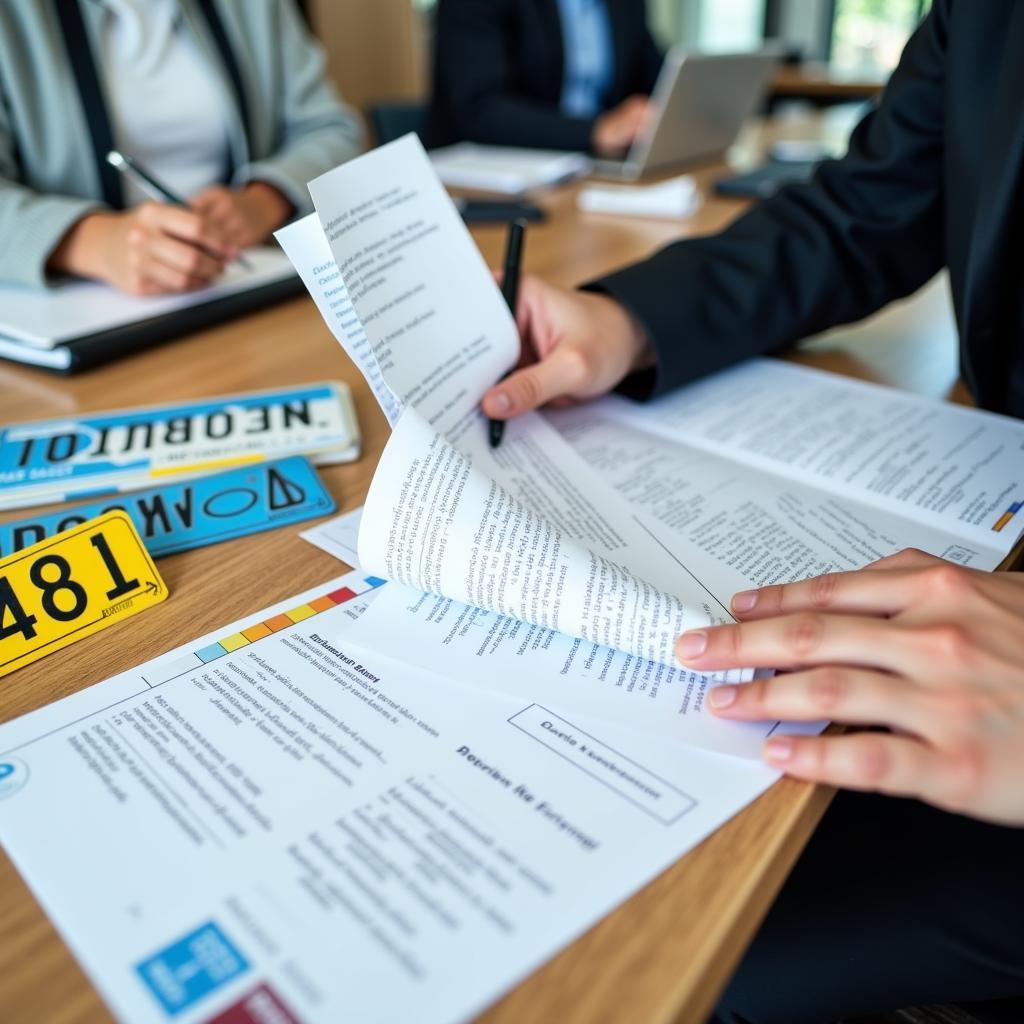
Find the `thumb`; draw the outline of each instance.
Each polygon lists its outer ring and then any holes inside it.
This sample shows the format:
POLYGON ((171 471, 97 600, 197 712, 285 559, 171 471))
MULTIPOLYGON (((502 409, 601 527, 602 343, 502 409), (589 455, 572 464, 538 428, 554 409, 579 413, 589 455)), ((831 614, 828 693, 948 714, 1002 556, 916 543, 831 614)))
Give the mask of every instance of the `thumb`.
POLYGON ((483 411, 488 417, 496 419, 509 419, 535 409, 558 397, 571 393, 580 387, 580 362, 568 349, 555 349, 549 356, 542 360, 514 372, 486 393, 482 402, 483 411))

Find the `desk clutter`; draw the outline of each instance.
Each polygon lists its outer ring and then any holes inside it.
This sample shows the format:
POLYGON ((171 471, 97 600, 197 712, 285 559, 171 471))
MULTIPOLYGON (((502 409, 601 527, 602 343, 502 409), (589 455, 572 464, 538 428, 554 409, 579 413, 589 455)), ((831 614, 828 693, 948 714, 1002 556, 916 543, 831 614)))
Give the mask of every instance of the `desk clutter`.
MULTIPOLYGON (((0 527, 0 662, 13 670, 93 629, 168 597, 153 560, 195 547, 317 518, 302 536, 343 560, 351 571, 177 645, 155 658, 0 727, 0 839, 115 1015, 131 1022, 222 1022, 255 1019, 314 1022, 470 1019, 749 804, 779 777, 757 757, 766 735, 824 726, 725 722, 706 711, 706 693, 718 680, 749 681, 750 669, 715 678, 679 668, 672 647, 680 631, 729 621, 728 596, 744 587, 857 567, 910 544, 976 568, 995 569, 1023 532, 1013 453, 1024 445, 1024 425, 780 363, 757 359, 642 407, 617 398, 509 422, 501 448, 491 448, 479 399, 519 358, 519 335, 500 292, 418 141, 407 136, 310 182, 316 212, 276 236, 334 336, 363 376, 392 429, 362 508, 339 516, 317 467, 359 458, 359 431, 347 387, 331 383, 12 426, 0 432, 0 508, 19 509, 82 498, 86 504, 19 517, 0 527), (899 421, 901 447, 883 443, 899 421), (59 855, 73 834, 75 860, 59 855)), ((106 636, 125 643, 134 624, 106 636)))

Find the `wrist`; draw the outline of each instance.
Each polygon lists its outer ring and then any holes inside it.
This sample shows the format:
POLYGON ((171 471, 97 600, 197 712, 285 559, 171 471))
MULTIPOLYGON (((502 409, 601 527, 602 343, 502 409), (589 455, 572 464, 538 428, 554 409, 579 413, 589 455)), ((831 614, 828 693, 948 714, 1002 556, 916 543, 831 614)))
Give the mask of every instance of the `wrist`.
POLYGON ((92 278, 103 278, 106 265, 105 253, 110 235, 117 223, 119 214, 108 211, 99 211, 88 214, 74 224, 65 234, 51 254, 47 264, 48 271, 92 278))
POLYGON ((602 318, 607 326, 609 337, 614 339, 616 346, 623 349, 629 373, 633 373, 655 366, 656 356, 653 344, 645 326, 632 310, 614 298, 606 294, 592 292, 587 294, 597 302, 602 312, 602 318))
POLYGON ((241 193, 246 202, 255 213, 265 237, 288 221, 294 212, 294 205, 278 188, 261 181, 253 181, 244 186, 241 193))

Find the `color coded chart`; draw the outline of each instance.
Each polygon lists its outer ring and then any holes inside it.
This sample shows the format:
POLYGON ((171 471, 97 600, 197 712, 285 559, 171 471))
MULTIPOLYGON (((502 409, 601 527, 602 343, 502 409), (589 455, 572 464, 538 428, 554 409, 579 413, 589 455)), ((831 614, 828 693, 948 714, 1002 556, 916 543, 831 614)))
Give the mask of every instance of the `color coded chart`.
POLYGON ((168 664, 159 666, 161 674, 155 678, 146 676, 146 682, 153 686, 166 682, 184 673, 189 672, 273 634, 279 632, 322 612, 330 610, 385 584, 386 580, 373 576, 365 576, 364 581, 365 585, 358 588, 344 586, 287 611, 247 627, 239 632, 224 637, 168 664))
POLYGON ((1017 501, 1010 505, 1006 511, 1001 515, 991 529, 995 532, 1000 532, 1008 525, 1013 518, 1024 506, 1024 501, 1017 501))

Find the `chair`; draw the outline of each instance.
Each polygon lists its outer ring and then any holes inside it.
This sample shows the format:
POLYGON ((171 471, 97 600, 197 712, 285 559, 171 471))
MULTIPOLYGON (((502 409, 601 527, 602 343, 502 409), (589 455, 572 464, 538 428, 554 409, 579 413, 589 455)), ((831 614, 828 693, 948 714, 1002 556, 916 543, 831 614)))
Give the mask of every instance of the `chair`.
POLYGON ((424 142, 428 108, 427 104, 404 101, 386 101, 369 105, 367 109, 368 118, 376 142, 379 146, 392 141, 410 132, 415 132, 424 142))

